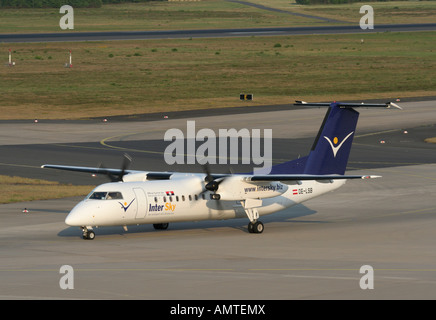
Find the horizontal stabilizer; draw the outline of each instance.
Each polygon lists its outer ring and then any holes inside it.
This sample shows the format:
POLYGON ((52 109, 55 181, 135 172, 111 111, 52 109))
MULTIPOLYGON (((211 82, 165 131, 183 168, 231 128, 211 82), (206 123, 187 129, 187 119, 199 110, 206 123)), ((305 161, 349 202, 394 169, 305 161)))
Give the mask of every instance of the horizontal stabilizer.
POLYGON ((271 175, 256 175, 249 177, 247 177, 246 181, 297 181, 310 180, 314 181, 315 180, 319 181, 324 180, 332 180, 355 179, 366 179, 379 178, 382 176, 370 175, 305 175, 283 174, 279 174, 275 175, 273 174, 271 175))
POLYGON ((303 101, 295 101, 295 106, 316 107, 331 107, 329 106, 335 105, 340 108, 356 108, 360 107, 367 108, 394 108, 402 110, 402 108, 396 104, 392 102, 388 102, 380 104, 366 103, 344 103, 340 102, 326 103, 310 103, 303 101))

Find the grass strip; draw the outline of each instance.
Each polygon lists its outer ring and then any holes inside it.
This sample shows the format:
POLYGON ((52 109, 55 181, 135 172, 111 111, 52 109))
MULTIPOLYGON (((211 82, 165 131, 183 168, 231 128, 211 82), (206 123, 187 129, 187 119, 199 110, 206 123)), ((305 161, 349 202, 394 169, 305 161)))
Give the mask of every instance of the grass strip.
POLYGON ((40 200, 55 199, 77 196, 86 196, 95 186, 79 186, 68 184, 62 184, 57 182, 42 180, 11 176, 0 175, 0 187, 2 191, 0 194, 0 204, 40 200))
MULTIPOLYGON (((386 33, 367 34, 258 37, 211 39, 186 39, 56 43, 17 43, 12 46, 15 67, 0 67, 2 91, 0 98, 0 119, 73 119, 106 116, 240 106, 249 103, 239 101, 239 93, 251 93, 255 97, 248 105, 290 104, 293 100, 332 101, 336 100, 385 99, 436 95, 436 61, 434 57, 436 50, 436 32, 386 33), (63 67, 69 58, 69 49, 73 52, 72 68, 63 67)), ((4 59, 6 64, 9 45, 0 44, 0 52, 5 52, 4 59)))

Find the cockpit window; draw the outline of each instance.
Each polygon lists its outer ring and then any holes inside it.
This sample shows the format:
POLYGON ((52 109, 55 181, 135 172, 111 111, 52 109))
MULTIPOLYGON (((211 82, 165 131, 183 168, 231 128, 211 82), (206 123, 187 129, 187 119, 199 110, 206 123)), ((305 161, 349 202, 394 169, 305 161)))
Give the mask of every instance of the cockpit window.
POLYGON ((100 200, 104 200, 106 198, 107 192, 95 192, 91 194, 89 198, 90 199, 100 200))
POLYGON ((119 199, 123 199, 123 197, 121 193, 119 192, 93 192, 88 198, 88 199, 97 200, 108 200, 119 199))
POLYGON ((123 197, 121 193, 119 192, 109 192, 106 199, 123 199, 123 197))

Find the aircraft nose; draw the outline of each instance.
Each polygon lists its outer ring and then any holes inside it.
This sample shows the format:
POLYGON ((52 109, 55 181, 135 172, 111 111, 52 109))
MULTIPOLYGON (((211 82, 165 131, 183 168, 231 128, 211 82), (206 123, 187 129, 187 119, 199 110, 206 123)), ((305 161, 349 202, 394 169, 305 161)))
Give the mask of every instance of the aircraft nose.
POLYGON ((65 223, 70 226, 80 226, 82 225, 78 224, 79 220, 80 220, 78 216, 77 211, 72 210, 68 215, 65 220, 65 223))
POLYGON ((82 209, 83 206, 80 202, 76 207, 72 209, 70 213, 66 216, 65 223, 70 226, 84 226, 89 224, 89 222, 87 218, 87 214, 82 209))

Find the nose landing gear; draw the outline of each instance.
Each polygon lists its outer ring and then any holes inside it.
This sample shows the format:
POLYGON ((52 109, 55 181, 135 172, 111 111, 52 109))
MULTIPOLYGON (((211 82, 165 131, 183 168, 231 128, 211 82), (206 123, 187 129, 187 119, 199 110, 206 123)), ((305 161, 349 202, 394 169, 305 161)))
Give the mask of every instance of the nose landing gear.
POLYGON ((95 238, 95 234, 91 227, 82 227, 82 238, 86 240, 93 240, 95 238))

